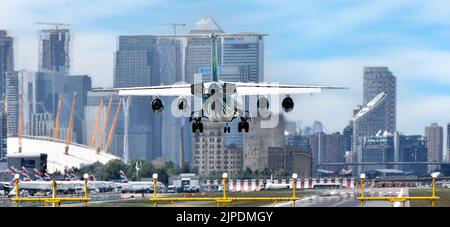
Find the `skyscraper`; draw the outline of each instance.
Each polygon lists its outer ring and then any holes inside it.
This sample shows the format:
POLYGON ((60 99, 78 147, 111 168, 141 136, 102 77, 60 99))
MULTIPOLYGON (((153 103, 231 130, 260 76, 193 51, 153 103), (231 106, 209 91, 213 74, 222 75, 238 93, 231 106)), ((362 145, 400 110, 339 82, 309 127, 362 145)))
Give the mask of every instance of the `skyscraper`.
POLYGON ((67 127, 69 122, 70 118, 71 105, 73 101, 73 95, 76 91, 77 95, 74 117, 73 134, 73 138, 75 142, 79 143, 83 143, 83 137, 84 127, 89 126, 85 125, 84 118, 84 107, 87 103, 87 93, 91 90, 92 86, 91 78, 87 75, 72 75, 65 77, 65 81, 63 101, 66 105, 64 105, 62 113, 61 121, 65 123, 61 127, 67 127))
MULTIPOLYGON (((381 131, 396 132, 396 79, 387 67, 366 67, 364 68, 363 97, 363 105, 367 105, 372 99, 382 92, 386 94, 385 101, 377 108, 381 111, 377 112, 372 112, 381 123, 378 127, 381 131)), ((373 135, 377 133, 377 131, 368 131, 363 134, 368 135, 373 135)))
POLYGON ((0 98, 2 98, 2 100, 7 88, 4 87, 5 83, 6 72, 14 71, 14 59, 13 38, 9 36, 8 36, 7 32, 3 30, 0 30, 0 98))
MULTIPOLYGON (((429 126, 425 127, 425 137, 427 149, 427 161, 430 162, 442 162, 443 158, 443 153, 442 155, 443 149, 443 137, 444 139, 443 127, 440 127, 437 123, 433 123, 429 126)), ((428 165, 428 172, 431 172, 437 169, 439 167, 436 165, 428 165)))
POLYGON ((39 60, 39 72, 53 71, 57 72, 61 72, 66 75, 70 73, 70 33, 69 29, 57 29, 45 29, 40 31, 39 60))
POLYGON ((320 121, 314 121, 313 124, 311 134, 323 133, 324 132, 323 125, 320 121))
POLYGON ((237 37, 229 38, 224 38, 222 44, 222 54, 221 59, 222 65, 245 65, 250 67, 250 72, 249 76, 248 81, 253 82, 260 82, 264 81, 264 40, 262 35, 260 36, 237 37))
POLYGON ((343 129, 344 142, 344 152, 348 152, 351 151, 352 147, 353 128, 353 123, 351 120, 348 125, 343 129))
MULTIPOLYGON (((212 46, 211 39, 207 38, 198 38, 195 37, 187 39, 187 45, 185 51, 185 81, 188 83, 194 83, 194 75, 198 73, 200 68, 209 68, 211 65, 211 50, 212 46)), ((197 22, 197 27, 191 30, 189 34, 203 34, 220 33, 224 33, 223 29, 222 29, 212 17, 199 19, 201 20, 197 22)), ((221 51, 221 47, 218 48, 219 54, 221 51)))
MULTIPOLYGON (((156 46, 157 50, 157 55, 158 61, 151 65, 160 69, 154 85, 170 85, 183 80, 183 76, 182 72, 183 68, 182 42, 179 40, 164 38, 158 38, 156 46)), ((155 125, 158 124, 160 125, 152 128, 155 133, 161 133, 161 156, 163 159, 171 161, 177 164, 180 164, 180 156, 181 132, 180 132, 185 118, 178 118, 174 117, 169 106, 179 97, 160 97, 167 106, 166 110, 161 113, 161 119, 156 119, 155 125), (155 131, 159 129, 161 131, 155 131)))
MULTIPOLYGON (((358 113, 355 114, 352 120, 353 124, 352 143, 352 158, 357 162, 363 162, 363 157, 364 145, 367 137, 369 137, 386 132, 388 131, 382 131, 382 128, 385 122, 383 118, 378 116, 384 111, 384 106, 380 105, 385 102, 386 95, 383 91, 370 101, 364 108, 360 109, 358 113)), ((363 166, 359 165, 357 168, 357 174, 361 173, 363 166)))
MULTIPOLYGON (((118 50, 115 55, 115 62, 113 86, 116 88, 130 87, 151 86, 159 82, 159 61, 156 45, 158 39, 154 36, 142 35, 144 36, 119 36, 118 50)), ((140 158, 150 160, 161 156, 161 116, 157 116, 152 112, 150 104, 151 102, 151 97, 133 97, 129 99, 128 123, 128 141, 123 150, 128 150, 129 160, 140 158), (138 136, 129 136, 131 135, 140 135, 138 136)), ((122 111, 126 111, 125 107, 122 111)))
POLYGON ((36 107, 36 73, 32 72, 22 71, 14 71, 12 72, 6 72, 6 93, 8 101, 8 121, 9 125, 8 134, 12 136, 17 136, 18 131, 19 107, 19 98, 22 94, 22 104, 23 134, 26 135, 31 135, 31 119, 32 115, 35 111, 36 107))
POLYGON ((447 125, 447 147, 446 151, 445 155, 446 154, 444 158, 445 158, 445 161, 450 163, 450 123, 448 124, 447 125))
POLYGON ((64 94, 65 78, 63 73, 51 71, 46 72, 38 72, 36 80, 37 86, 36 84, 37 89, 36 106, 36 112, 41 113, 52 113, 56 116, 57 107, 59 95, 64 94))
POLYGON ((269 147, 284 147, 285 143, 284 139, 285 125, 285 118, 280 114, 278 125, 274 128, 261 128, 261 122, 268 119, 254 118, 250 123, 250 128, 249 132, 244 134, 243 157, 243 168, 249 168, 253 170, 257 170, 261 171, 269 167, 269 147))
POLYGON ((0 112, 0 162, 6 160, 7 150, 7 120, 5 112, 1 111, 0 112))

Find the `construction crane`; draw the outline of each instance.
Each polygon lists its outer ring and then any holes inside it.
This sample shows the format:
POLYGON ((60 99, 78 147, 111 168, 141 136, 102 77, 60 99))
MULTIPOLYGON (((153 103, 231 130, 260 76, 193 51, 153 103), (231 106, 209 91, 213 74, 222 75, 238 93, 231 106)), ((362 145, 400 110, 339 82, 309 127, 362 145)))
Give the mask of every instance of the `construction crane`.
POLYGON ((186 24, 178 23, 172 23, 168 24, 161 24, 159 25, 172 26, 173 30, 173 34, 176 35, 177 27, 182 27, 186 26, 186 24))
POLYGON ((20 94, 19 97, 19 112, 18 129, 18 153, 22 153, 22 143, 23 125, 23 113, 22 98, 22 94, 20 94))
POLYGON ((92 136, 91 135, 90 146, 94 146, 95 144, 97 133, 99 127, 102 111, 104 103, 104 97, 102 97, 100 101, 98 113, 96 118, 95 125, 92 136))
POLYGON ((67 155, 68 154, 69 146, 71 143, 72 139, 72 135, 74 120, 74 115, 76 102, 77 92, 74 92, 73 95, 71 110, 70 115, 69 125, 67 129, 66 138, 65 154, 67 155))
POLYGON ((122 98, 120 98, 119 101, 119 103, 113 119, 112 125, 110 130, 107 142, 105 149, 105 152, 108 153, 109 148, 114 136, 117 123, 121 109, 122 103, 122 98))
POLYGON ((60 121, 60 118, 62 106, 62 99, 61 95, 59 95, 58 106, 57 113, 55 121, 54 134, 54 139, 57 140, 59 139, 60 121))
POLYGON ((66 27, 71 25, 69 24, 60 23, 54 22, 38 22, 34 24, 43 25, 47 25, 54 26, 55 28, 55 30, 59 30, 59 27, 66 27))
POLYGON ((105 116, 103 127, 100 135, 99 140, 97 144, 97 154, 99 154, 101 149, 102 143, 103 145, 103 140, 105 136, 107 128, 108 122, 112 107, 113 99, 114 99, 114 95, 111 95, 109 102, 109 104, 107 109, 106 118, 105 116))

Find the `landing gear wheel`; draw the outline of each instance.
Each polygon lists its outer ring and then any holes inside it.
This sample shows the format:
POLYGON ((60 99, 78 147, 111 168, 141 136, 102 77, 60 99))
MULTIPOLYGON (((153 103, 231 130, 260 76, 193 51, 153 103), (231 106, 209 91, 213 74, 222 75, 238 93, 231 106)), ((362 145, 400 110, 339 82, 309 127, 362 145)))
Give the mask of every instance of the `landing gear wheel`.
POLYGON ((195 133, 198 131, 201 133, 203 133, 203 123, 193 123, 192 126, 192 132, 195 133))
POLYGON ((196 133, 196 132, 198 128, 198 127, 197 123, 193 123, 192 126, 192 132, 195 133, 196 133))
POLYGON ((198 128, 200 133, 203 133, 203 123, 198 123, 198 128))
POLYGON ((244 122, 240 122, 238 125, 238 131, 240 134, 243 130, 244 131, 247 133, 249 132, 249 123, 245 121, 244 122))
POLYGON ((248 133, 249 131, 249 123, 248 122, 244 122, 243 124, 245 132, 248 133))

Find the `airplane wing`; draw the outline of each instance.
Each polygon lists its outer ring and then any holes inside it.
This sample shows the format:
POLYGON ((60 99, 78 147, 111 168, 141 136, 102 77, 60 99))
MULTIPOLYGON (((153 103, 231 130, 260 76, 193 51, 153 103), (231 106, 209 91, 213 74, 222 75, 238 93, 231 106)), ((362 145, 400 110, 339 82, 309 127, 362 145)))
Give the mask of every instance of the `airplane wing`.
POLYGON ((179 85, 157 86, 140 87, 124 88, 103 89, 93 90, 96 92, 111 92, 116 93, 120 96, 192 96, 191 91, 191 84, 181 84, 179 85))
POLYGON ((231 83, 235 86, 237 95, 281 95, 308 94, 319 93, 326 89, 347 89, 349 88, 341 87, 322 86, 310 85, 290 85, 270 83, 231 83))

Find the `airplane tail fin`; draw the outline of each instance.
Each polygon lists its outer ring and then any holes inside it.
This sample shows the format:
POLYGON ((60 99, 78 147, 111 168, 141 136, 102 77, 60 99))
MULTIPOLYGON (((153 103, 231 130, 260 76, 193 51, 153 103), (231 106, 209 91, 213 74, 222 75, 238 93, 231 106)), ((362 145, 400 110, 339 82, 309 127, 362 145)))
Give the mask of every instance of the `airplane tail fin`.
POLYGON ((15 169, 12 165, 9 169, 11 174, 14 176, 16 173, 17 175, 17 169, 15 169))
POLYGON ((76 176, 74 171, 73 168, 69 168, 71 169, 68 169, 66 175, 66 179, 69 181, 74 181, 78 180, 77 176, 76 176))
POLYGON ((21 171, 22 169, 23 180, 26 181, 31 181, 31 179, 30 175, 28 171, 25 167, 22 167, 21 171))
POLYGON ((43 180, 43 176, 41 172, 37 169, 36 168, 33 170, 34 174, 35 180, 41 181, 43 180))
POLYGON ((51 180, 51 175, 50 174, 46 172, 45 174, 44 172, 44 180, 49 181, 51 180))
POLYGON ((119 171, 120 175, 121 183, 128 183, 128 180, 124 171, 122 170, 119 171))

